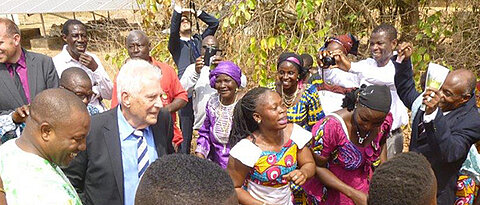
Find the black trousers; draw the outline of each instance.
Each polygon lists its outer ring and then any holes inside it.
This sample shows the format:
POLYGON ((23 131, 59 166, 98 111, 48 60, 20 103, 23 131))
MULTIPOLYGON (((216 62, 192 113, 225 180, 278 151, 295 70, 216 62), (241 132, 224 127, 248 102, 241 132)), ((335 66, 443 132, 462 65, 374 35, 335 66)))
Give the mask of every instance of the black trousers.
POLYGON ((193 108, 192 98, 190 97, 186 106, 181 109, 180 110, 179 114, 180 120, 180 127, 182 131, 183 139, 179 152, 185 154, 190 154, 191 144, 193 132, 194 115, 193 108))

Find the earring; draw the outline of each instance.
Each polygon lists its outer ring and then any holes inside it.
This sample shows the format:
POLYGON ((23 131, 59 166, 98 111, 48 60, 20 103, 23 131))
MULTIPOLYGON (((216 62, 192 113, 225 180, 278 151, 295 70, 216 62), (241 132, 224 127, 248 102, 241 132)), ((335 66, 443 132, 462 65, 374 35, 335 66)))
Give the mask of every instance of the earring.
POLYGON ((260 124, 261 122, 261 120, 257 121, 257 124, 260 124))

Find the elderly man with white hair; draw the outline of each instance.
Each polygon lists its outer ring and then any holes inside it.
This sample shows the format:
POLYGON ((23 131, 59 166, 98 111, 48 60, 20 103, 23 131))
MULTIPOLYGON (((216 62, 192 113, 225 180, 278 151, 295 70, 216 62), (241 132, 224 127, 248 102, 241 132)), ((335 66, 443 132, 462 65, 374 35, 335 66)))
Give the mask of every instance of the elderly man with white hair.
POLYGON ((87 151, 80 152, 73 162, 64 170, 67 176, 78 193, 84 204, 133 205, 136 191, 139 181, 149 164, 153 163, 157 158, 175 152, 171 143, 173 135, 173 125, 170 113, 162 105, 161 97, 163 93, 159 83, 161 76, 161 71, 146 61, 142 60, 129 60, 121 69, 117 77, 117 85, 119 105, 109 111, 93 116, 90 131, 86 141, 87 151))

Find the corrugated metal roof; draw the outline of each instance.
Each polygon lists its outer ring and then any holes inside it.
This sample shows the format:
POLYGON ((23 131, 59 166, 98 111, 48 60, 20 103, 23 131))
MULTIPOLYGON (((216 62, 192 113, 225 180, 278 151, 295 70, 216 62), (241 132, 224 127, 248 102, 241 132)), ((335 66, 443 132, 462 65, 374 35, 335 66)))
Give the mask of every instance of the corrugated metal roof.
POLYGON ((0 4, 0 14, 17 14, 30 13, 28 14, 37 13, 48 13, 71 12, 99 11, 118 10, 125 10, 136 9, 138 8, 136 0, 3 0, 0 4))

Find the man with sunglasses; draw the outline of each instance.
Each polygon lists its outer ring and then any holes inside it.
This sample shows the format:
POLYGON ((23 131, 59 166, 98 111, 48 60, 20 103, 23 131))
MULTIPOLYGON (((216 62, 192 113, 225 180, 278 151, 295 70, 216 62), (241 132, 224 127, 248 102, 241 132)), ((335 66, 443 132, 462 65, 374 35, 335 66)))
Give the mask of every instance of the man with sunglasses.
MULTIPOLYGON (((210 35, 214 35, 219 25, 219 21, 213 16, 201 10, 194 10, 190 8, 182 8, 181 4, 176 6, 173 0, 172 3, 174 10, 172 15, 168 48, 177 67, 179 80, 183 75, 187 67, 194 62, 200 56, 202 39, 210 35), (191 17, 195 16, 209 26, 201 34, 193 34, 191 17)), ((181 151, 183 153, 189 153, 189 150, 184 147, 190 147, 190 145, 192 134, 192 127, 194 120, 194 112, 192 106, 192 96, 189 92, 187 105, 181 109, 179 113, 180 121, 180 125, 184 140, 181 151)))
MULTIPOLYGON (((456 184, 459 171, 472 145, 480 140, 480 116, 477 110, 475 99, 475 89, 476 79, 473 72, 465 69, 460 69, 449 72, 442 86, 439 90, 428 87, 423 95, 422 103, 426 106, 424 110, 418 109, 413 117, 410 150, 424 155, 430 163, 437 179, 437 189, 438 187, 437 200, 437 204, 454 204, 455 198, 456 184)), ((421 95, 416 91, 413 76, 412 64, 410 58, 413 49, 411 43, 403 43, 398 47, 399 55, 392 58, 396 71, 395 76, 395 84, 398 94, 405 105, 412 109, 414 100, 421 95)))
MULTIPOLYGON (((208 99, 209 100, 210 96, 217 92, 215 89, 210 86, 210 77, 209 79, 210 70, 216 66, 223 58, 221 55, 221 50, 217 39, 213 36, 207 36, 202 40, 201 56, 196 59, 196 62, 187 67, 184 74, 180 80, 183 87, 192 97, 194 116, 193 130, 199 130, 205 120, 205 110, 208 99), (207 58, 211 55, 210 59, 207 58), (208 51, 210 54, 207 55, 208 51)), ((190 144, 191 138, 187 139, 184 134, 184 142, 182 145, 182 150, 189 154, 190 148, 190 144)), ((247 80, 246 77, 242 74, 240 87, 245 88, 247 80)))

